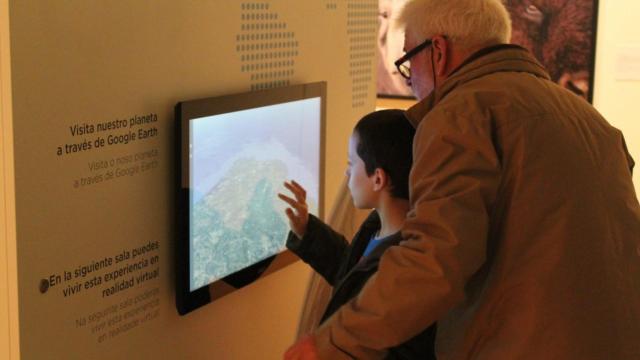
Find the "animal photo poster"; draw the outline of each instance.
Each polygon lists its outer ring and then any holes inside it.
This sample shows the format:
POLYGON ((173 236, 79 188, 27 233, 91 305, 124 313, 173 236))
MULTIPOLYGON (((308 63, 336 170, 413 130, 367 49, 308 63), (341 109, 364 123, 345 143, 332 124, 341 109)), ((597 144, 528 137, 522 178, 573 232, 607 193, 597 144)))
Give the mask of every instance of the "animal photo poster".
MULTIPOLYGON (((553 81, 590 101, 592 100, 593 87, 598 0, 505 0, 505 4, 511 16, 512 24, 512 34, 511 43, 520 45, 531 51, 534 55, 546 68, 553 81)), ((378 65, 377 92, 379 96, 404 97, 412 97, 410 88, 394 66, 394 61, 403 55, 404 34, 402 29, 397 26, 397 17, 407 0, 379 0, 379 8, 378 17, 379 23, 378 42, 378 65)))

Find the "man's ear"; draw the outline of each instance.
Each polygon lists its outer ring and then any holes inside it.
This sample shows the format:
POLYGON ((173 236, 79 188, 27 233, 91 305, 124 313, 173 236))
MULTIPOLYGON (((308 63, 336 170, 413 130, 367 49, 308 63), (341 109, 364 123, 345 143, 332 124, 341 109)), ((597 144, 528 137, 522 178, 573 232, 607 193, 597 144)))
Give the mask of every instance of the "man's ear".
POLYGON ((388 186, 389 182, 388 177, 384 170, 380 168, 376 168, 374 171, 373 175, 374 187, 374 191, 379 191, 383 190, 388 186))
POLYGON ((449 54, 450 51, 449 44, 446 39, 442 36, 434 36, 432 39, 432 53, 435 70, 436 74, 441 77, 446 76, 448 69, 448 62, 450 61, 449 54))

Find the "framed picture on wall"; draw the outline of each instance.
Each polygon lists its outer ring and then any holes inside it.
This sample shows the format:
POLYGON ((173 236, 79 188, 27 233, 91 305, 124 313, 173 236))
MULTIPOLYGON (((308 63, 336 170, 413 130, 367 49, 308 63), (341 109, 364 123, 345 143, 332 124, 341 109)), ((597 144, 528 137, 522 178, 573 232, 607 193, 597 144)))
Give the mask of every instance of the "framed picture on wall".
MULTIPOLYGON (((530 50, 547 69, 553 81, 592 102, 595 61, 595 45, 597 21, 598 0, 504 0, 512 19, 512 43, 520 45, 530 50)), ((411 90, 395 68, 393 62, 403 55, 404 33, 395 25, 395 19, 407 0, 379 0, 378 65, 377 93, 381 97, 412 97, 411 90)))
POLYGON ((394 62, 404 54, 403 48, 404 42, 404 33, 403 29, 399 29, 396 23, 396 19, 407 0, 379 0, 378 22, 379 24, 378 30, 377 53, 377 77, 376 86, 378 96, 386 97, 413 98, 413 94, 411 88, 407 85, 406 81, 398 72, 394 64, 394 62))
POLYGON ((512 43, 520 45, 530 50, 535 56, 547 69, 553 81, 592 102, 593 89, 598 0, 507 0, 506 4, 512 19, 512 43))

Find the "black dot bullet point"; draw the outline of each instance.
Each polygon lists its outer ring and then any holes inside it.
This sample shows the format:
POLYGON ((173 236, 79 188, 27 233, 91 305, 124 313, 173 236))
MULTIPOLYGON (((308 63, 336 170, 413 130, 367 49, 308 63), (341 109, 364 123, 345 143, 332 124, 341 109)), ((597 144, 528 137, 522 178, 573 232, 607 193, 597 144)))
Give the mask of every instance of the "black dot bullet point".
POLYGON ((40 281, 39 288, 40 292, 43 294, 47 292, 49 288, 50 285, 48 280, 47 279, 43 279, 40 281))

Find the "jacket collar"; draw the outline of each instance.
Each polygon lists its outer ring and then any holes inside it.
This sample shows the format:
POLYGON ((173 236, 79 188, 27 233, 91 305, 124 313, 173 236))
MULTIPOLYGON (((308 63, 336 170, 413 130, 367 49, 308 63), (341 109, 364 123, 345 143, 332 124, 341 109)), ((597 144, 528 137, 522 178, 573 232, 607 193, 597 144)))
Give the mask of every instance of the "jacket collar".
POLYGON ((372 210, 369 214, 360 227, 359 232, 362 232, 366 236, 370 236, 374 233, 380 228, 381 224, 380 217, 376 210, 372 210))
POLYGON ((354 266, 350 272, 367 271, 378 267, 379 260, 383 254, 389 247, 398 245, 403 239, 401 232, 397 232, 384 238, 371 252, 371 253, 364 258, 364 261, 358 262, 356 266, 354 266))
POLYGON ((367 257, 371 259, 379 259, 386 250, 388 248, 392 246, 398 245, 403 239, 401 232, 397 232, 388 236, 381 240, 381 241, 371 252, 367 257))
POLYGON ((462 64, 455 69, 444 82, 427 97, 416 104, 406 111, 406 116, 415 128, 429 111, 430 111, 451 92, 459 86, 484 76, 500 72, 525 72, 550 81, 550 77, 544 67, 525 49, 517 45, 507 44, 501 44, 482 49, 468 57, 462 64))

